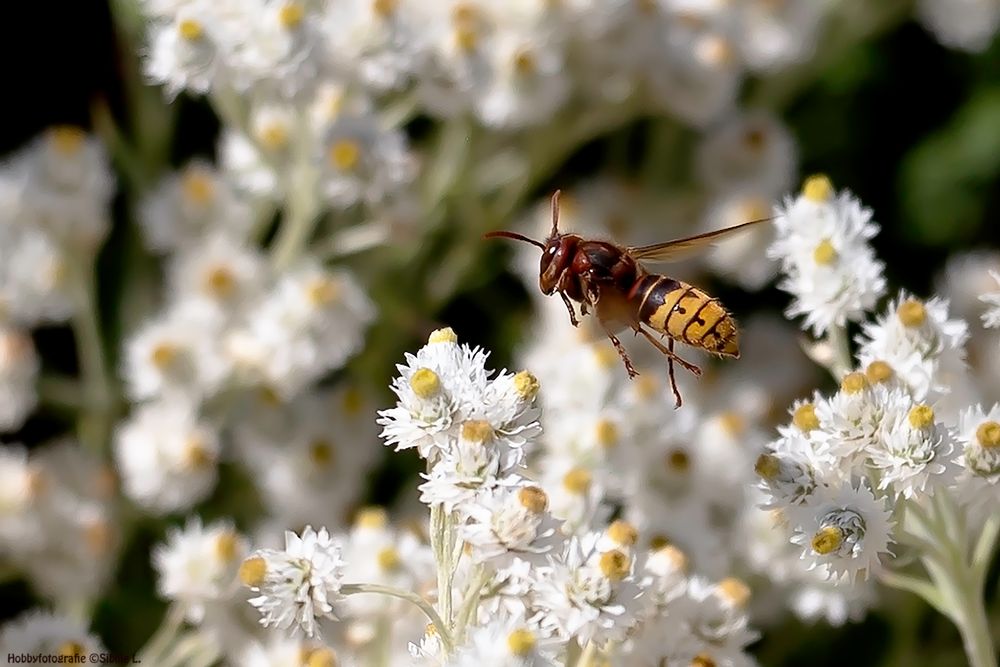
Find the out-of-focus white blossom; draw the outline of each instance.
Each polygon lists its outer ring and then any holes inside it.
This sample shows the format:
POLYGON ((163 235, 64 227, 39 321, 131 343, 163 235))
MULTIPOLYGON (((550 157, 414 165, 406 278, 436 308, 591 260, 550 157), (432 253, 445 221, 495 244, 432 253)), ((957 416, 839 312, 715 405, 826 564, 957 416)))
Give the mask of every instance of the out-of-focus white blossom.
POLYGON ((984 326, 991 328, 1000 328, 1000 271, 991 271, 990 275, 996 281, 997 289, 985 293, 980 297, 983 302, 987 304, 988 310, 982 316, 984 326))
POLYGON ((0 325, 0 431, 12 431, 19 428, 36 405, 38 396, 36 386, 40 364, 32 339, 25 332, 0 325))
POLYGON ((101 655, 104 649, 99 637, 89 632, 83 623, 68 616, 40 610, 31 610, 6 623, 0 630, 0 649, 4 656, 62 656, 81 661, 92 655, 101 655))
POLYGON ((1000 5, 990 0, 919 0, 916 9, 917 18, 936 38, 944 46, 970 52, 980 52, 985 50, 992 42, 1000 25, 1000 5))

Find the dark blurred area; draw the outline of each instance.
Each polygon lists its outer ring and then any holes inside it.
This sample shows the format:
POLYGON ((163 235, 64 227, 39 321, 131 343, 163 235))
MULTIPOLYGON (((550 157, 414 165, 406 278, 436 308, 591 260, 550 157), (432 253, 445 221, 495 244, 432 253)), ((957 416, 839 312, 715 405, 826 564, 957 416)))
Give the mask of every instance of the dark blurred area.
MULTIPOLYGON (((796 93, 782 116, 798 142, 801 176, 824 171, 838 188, 848 188, 873 210, 882 230, 873 242, 878 254, 886 263, 891 293, 902 286, 919 294, 930 293, 934 277, 951 254, 1000 244, 1000 40, 977 57, 945 49, 910 19, 873 41, 857 46, 829 66, 813 84, 796 93)), ((89 127, 92 102, 103 99, 118 116, 124 103, 123 68, 134 67, 135 56, 117 42, 108 5, 98 0, 59 3, 15 3, 6 10, 6 37, 0 41, 6 121, 0 130, 0 155, 16 149, 49 125, 67 123, 89 127)), ((867 621, 834 631, 791 624, 775 628, 758 648, 762 665, 841 665, 847 656, 860 665, 879 665, 897 636, 920 637, 923 643, 907 653, 915 664, 962 664, 960 655, 936 655, 934 646, 960 646, 957 634, 944 618, 922 605, 917 612, 870 615, 867 621)), ((511 324, 526 322, 529 310, 520 281, 505 273, 500 280, 471 286, 431 316, 456 328, 467 342, 497 349, 496 367, 510 363, 511 324)), ((181 96, 175 103, 181 107, 172 160, 177 165, 194 155, 212 155, 219 125, 205 103, 181 96)), ((45 363, 72 371, 76 364, 71 333, 64 329, 39 329, 34 336, 45 363)), ((549 186, 564 187, 596 170, 613 138, 603 137, 571 159, 549 186)), ((763 306, 779 312, 788 297, 771 288, 754 295, 717 285, 712 287, 737 313, 763 306)), ((1 617, 10 618, 31 605, 31 593, 21 581, 0 584, 1 617)), ((12 438, 32 444, 57 434, 65 425, 55 416, 41 414, 12 438)), ((118 603, 129 609, 128 581, 150 581, 149 565, 125 556, 126 570, 119 579, 118 603)), ((130 629, 104 628, 109 647, 125 647, 135 643, 114 636, 130 629)), ((643 124, 623 129, 634 146, 643 146, 643 124)), ((147 550, 153 536, 140 535, 133 551, 147 550)), ((497 272, 509 255, 505 251, 490 260, 497 272)), ((397 478, 391 470, 377 484, 383 489, 397 478)), ((996 566, 987 591, 997 591, 996 566)), ((105 270, 101 283, 113 283, 115 277, 105 270)), ((115 253, 114 233, 104 255, 115 253)), ((410 341, 399 341, 399 349, 410 349, 410 341)), ((887 605, 900 597, 888 595, 887 605)))

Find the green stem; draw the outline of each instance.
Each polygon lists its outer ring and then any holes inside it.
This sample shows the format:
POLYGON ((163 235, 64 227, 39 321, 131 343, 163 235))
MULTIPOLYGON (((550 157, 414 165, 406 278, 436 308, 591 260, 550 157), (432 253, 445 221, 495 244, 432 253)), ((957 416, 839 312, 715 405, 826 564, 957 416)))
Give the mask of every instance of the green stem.
POLYGON ((73 266, 75 282, 78 287, 76 308, 72 322, 82 378, 84 411, 79 415, 78 432, 82 444, 98 457, 103 457, 111 429, 113 402, 111 380, 107 368, 100 325, 96 293, 96 279, 93 256, 84 261, 77 261, 73 266))
POLYGON ((163 654, 175 641, 184 621, 185 613, 183 605, 177 604, 171 604, 160 626, 136 657, 136 662, 140 663, 158 665, 164 658, 163 654))
POLYGON ((456 619, 455 637, 460 641, 463 639, 465 630, 472 618, 479 604, 483 586, 492 576, 483 565, 477 565, 471 575, 466 593, 456 619))
POLYGON ((272 263, 277 272, 286 269, 299 258, 308 244, 314 231, 318 212, 314 179, 309 171, 299 169, 289 187, 287 206, 272 248, 272 263))
POLYGON ((450 629, 444 622, 441 617, 431 604, 414 592, 377 584, 346 584, 341 587, 341 593, 345 595, 364 593, 380 594, 408 601, 418 607, 433 624, 437 633, 441 640, 446 652, 449 654, 455 649, 450 629))

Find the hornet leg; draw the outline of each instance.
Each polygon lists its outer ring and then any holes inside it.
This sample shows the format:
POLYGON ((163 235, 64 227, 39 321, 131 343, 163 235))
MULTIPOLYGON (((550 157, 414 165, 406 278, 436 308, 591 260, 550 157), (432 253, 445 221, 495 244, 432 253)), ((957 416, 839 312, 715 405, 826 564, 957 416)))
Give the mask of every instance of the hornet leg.
POLYGON ((676 407, 680 407, 682 403, 681 395, 677 386, 674 373, 673 363, 676 362, 696 376, 700 376, 702 372, 700 368, 682 359, 673 349, 674 343, 673 339, 669 339, 669 347, 666 347, 648 332, 640 327, 636 330, 643 335, 660 351, 668 358, 668 367, 670 380, 676 403, 676 407))
POLYGON ((633 366, 629 357, 621 342, 614 334, 609 331, 605 330, 606 334, 609 338, 622 359, 628 373, 630 379, 640 375, 633 366))
POLYGON ((559 293, 568 311, 571 323, 575 327, 579 327, 579 322, 576 316, 575 310, 571 301, 568 296, 564 292, 560 291, 559 293))

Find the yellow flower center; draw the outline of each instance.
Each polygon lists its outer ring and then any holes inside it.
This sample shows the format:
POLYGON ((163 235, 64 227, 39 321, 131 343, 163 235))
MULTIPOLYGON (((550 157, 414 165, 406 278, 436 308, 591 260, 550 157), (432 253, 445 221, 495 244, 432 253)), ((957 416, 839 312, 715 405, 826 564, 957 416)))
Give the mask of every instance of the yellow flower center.
POLYGON ((195 435, 188 438, 184 448, 183 458, 185 467, 192 470, 203 469, 212 463, 213 458, 208 450, 204 441, 201 437, 195 435))
POLYGON ((150 353, 150 360, 155 367, 161 371, 165 370, 172 366, 177 359, 180 353, 179 347, 167 342, 161 342, 154 346, 150 353))
POLYGON ((380 529, 388 526, 388 519, 386 511, 383 507, 375 506, 368 506, 359 510, 355 518, 354 523, 355 527, 371 529, 380 529))
POLYGON ((565 474, 562 481, 564 488, 574 494, 583 495, 589 490, 592 482, 592 476, 590 472, 583 468, 574 468, 565 474))
POLYGON ((536 645, 536 640, 535 635, 529 630, 524 628, 515 630, 508 635, 507 642, 508 648, 511 654, 518 657, 525 657, 531 654, 536 645))
POLYGON ((976 435, 979 445, 985 448, 991 448, 1000 447, 1000 423, 993 421, 986 421, 977 428, 976 435))
POLYGON ((599 366, 605 369, 610 369, 616 366, 618 362, 618 354, 613 348, 601 343, 596 343, 592 348, 597 362, 599 366))
POLYGON ((803 185, 802 194, 808 200, 818 203, 822 203, 827 201, 832 197, 833 191, 833 186, 830 180, 826 175, 820 174, 808 177, 803 185))
POLYGON ((478 41, 478 34, 472 25, 459 25, 455 27, 454 34, 456 44, 460 50, 467 52, 475 51, 478 41))
POLYGON ((235 558, 238 544, 238 537, 236 533, 230 530, 226 530, 218 535, 215 542, 215 552, 216 556, 220 561, 229 562, 235 558))
POLYGON ((678 472, 686 472, 690 467, 690 457, 686 450, 679 448, 675 448, 668 452, 666 458, 666 466, 668 470, 678 472))
POLYGON ((671 540, 666 535, 660 534, 650 537, 649 548, 653 551, 660 551, 667 548, 672 547, 671 540))
POLYGON ((812 538, 811 543, 811 547, 817 554, 824 555, 830 554, 838 550, 843 543, 844 535, 842 530, 835 526, 826 526, 817 531, 812 538))
POLYGON ((364 406, 364 394, 356 387, 349 387, 344 392, 342 399, 342 406, 345 413, 351 416, 355 416, 359 414, 364 406))
POLYGON ((618 444, 619 432, 617 425, 612 421, 608 419, 600 419, 595 428, 595 433, 598 444, 606 448, 614 447, 618 444))
POLYGON ((265 125, 258 130, 257 135, 258 142, 265 148, 272 151, 284 149, 288 143, 289 135, 287 126, 277 122, 272 122, 265 125))
POLYGON ((636 544, 638 540, 638 531, 632 524, 626 521, 620 519, 615 521, 609 526, 607 531, 609 538, 617 544, 624 546, 632 546, 636 544))
POLYGON ((398 6, 398 0, 373 0, 372 5, 372 11, 375 16, 383 19, 391 17, 395 12, 398 6))
POLYGON ((426 368, 420 368, 410 377, 409 384, 411 388, 417 396, 423 399, 428 399, 433 397, 439 393, 441 389, 441 383, 439 377, 433 370, 426 368))
POLYGON ((726 434, 732 437, 740 437, 746 431, 747 425, 745 418, 740 414, 734 411, 727 411, 719 415, 719 422, 726 434))
POLYGON ((309 458, 313 465, 319 468, 324 468, 329 466, 333 463, 335 454, 335 449, 332 443, 326 440, 318 439, 311 443, 309 450, 309 458))
POLYGON ((438 329, 433 331, 428 338, 428 344, 444 342, 449 343, 456 343, 458 339, 457 335, 451 327, 445 327, 447 328, 438 329))
POLYGON ((80 151, 84 143, 86 136, 85 132, 79 127, 67 125, 61 125, 53 128, 49 130, 49 141, 57 153, 67 157, 75 155, 80 151))
POLYGON ((461 429, 461 434, 462 438, 470 442, 482 444, 492 438, 494 431, 490 423, 484 420, 471 420, 463 423, 461 429))
POLYGON ((196 167, 187 169, 182 178, 182 189, 185 197, 194 204, 200 205, 204 205, 208 203, 213 199, 215 192, 215 184, 213 178, 202 169, 196 167))
POLYGON ((826 266, 833 264, 838 259, 838 254, 836 250, 829 239, 824 239, 816 247, 813 252, 813 258, 816 264, 826 266))
POLYGON ((866 376, 871 383, 876 384, 889 381, 894 375, 894 370, 886 361, 876 360, 870 363, 866 368, 865 372, 866 376))
POLYGON ((108 551, 112 541, 113 532, 109 523, 103 520, 96 520, 89 523, 84 529, 83 534, 84 540, 90 553, 98 556, 104 554, 108 551))
POLYGON ((603 575, 608 579, 612 581, 620 581, 626 577, 629 573, 629 559, 624 553, 618 550, 612 550, 601 554, 599 561, 599 567, 603 575))
POLYGON ((716 661, 706 654, 697 654, 692 660, 689 667, 717 667, 716 661))
POLYGON ((647 373, 639 376, 635 381, 635 388, 640 398, 647 400, 654 398, 658 393, 660 388, 659 383, 655 377, 647 373))
POLYGON ((218 266, 209 270, 205 277, 204 282, 205 290, 210 294, 223 299, 229 297, 233 292, 236 286, 236 279, 232 271, 226 266, 218 266))
POLYGON ((204 29, 201 23, 193 19, 188 18, 180 21, 177 27, 179 35, 185 40, 190 42, 199 40, 203 37, 204 29))
POLYGON ((294 29, 300 25, 304 17, 304 8, 302 4, 295 2, 288 2, 281 7, 278 14, 278 20, 282 27, 289 29, 294 29))
POLYGON ((754 467, 755 473, 765 480, 773 480, 779 476, 781 468, 780 461, 775 455, 768 453, 762 453, 757 457, 754 467))
POLYGON ((846 375, 841 382, 841 390, 848 394, 852 395, 857 394, 864 390, 868 385, 867 377, 862 373, 858 372, 854 372, 846 375))
POLYGON ((60 657, 75 658, 83 657, 85 651, 85 647, 82 643, 74 641, 68 641, 58 646, 57 653, 60 657))
POLYGON ((331 649, 327 647, 322 647, 309 651, 303 663, 303 667, 336 667, 338 664, 336 653, 331 649))
POLYGON ((913 407, 908 414, 908 420, 911 426, 916 429, 922 429, 933 425, 935 418, 934 410, 929 406, 925 404, 920 404, 913 407))
MULTIPOLYGON (((670 544, 664 544, 652 550, 657 554, 669 560, 675 569, 682 572, 686 572, 688 568, 688 559, 684 552, 675 546, 670 544)), ((665 540, 662 536, 660 539, 665 540)))
POLYGON ((333 143, 329 150, 329 160, 331 165, 342 171, 350 171, 356 167, 361 157, 361 148, 359 143, 352 139, 342 139, 333 143))
POLYGON ((520 397, 526 401, 530 401, 534 399, 538 392, 540 387, 538 379, 533 374, 526 370, 522 370, 515 375, 513 380, 515 389, 520 397))
POLYGON ((531 51, 526 49, 520 49, 515 53, 513 60, 514 69, 518 74, 526 76, 534 73, 536 66, 536 62, 535 57, 531 51))
POLYGON ((379 568, 384 571, 393 571, 399 568, 401 563, 401 558, 398 552, 395 548, 390 546, 379 551, 377 558, 379 568))
POLYGON ((309 282, 306 288, 306 299, 313 305, 317 307, 327 306, 337 301, 341 294, 342 289, 339 282, 329 277, 319 277, 309 282))
POLYGON ((545 492, 540 488, 536 486, 529 486, 521 488, 518 492, 518 501, 526 509, 535 514, 539 514, 545 511, 548 505, 548 498, 545 492))
POLYGON ((734 606, 743 608, 749 600, 751 593, 750 589, 742 580, 732 577, 728 577, 719 582, 717 586, 720 594, 734 606))
POLYGON ((695 47, 695 52, 701 61, 709 65, 718 66, 726 65, 732 62, 734 57, 734 50, 730 41, 721 35, 708 35, 699 39, 695 47))
POLYGON ((926 309, 924 305, 921 301, 914 299, 908 299, 899 305, 897 311, 897 315, 904 326, 909 327, 919 327, 926 321, 926 309))
POLYGON ((241 582, 248 587, 257 587, 264 581, 267 571, 267 566, 266 562, 262 557, 256 556, 251 556, 242 562, 239 569, 238 576, 241 582))
POLYGON ((807 432, 819 428, 820 423, 815 411, 815 406, 811 403, 804 403, 794 411, 792 420, 794 425, 802 431, 807 432))

